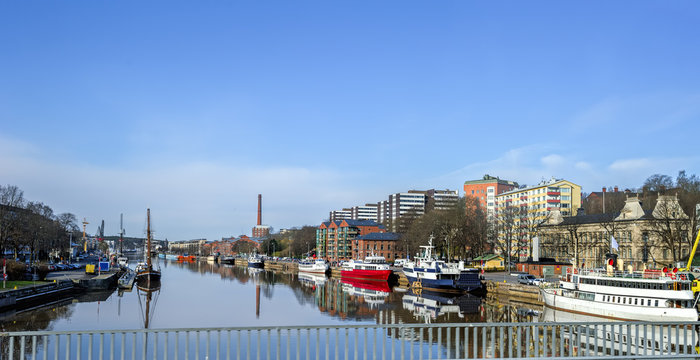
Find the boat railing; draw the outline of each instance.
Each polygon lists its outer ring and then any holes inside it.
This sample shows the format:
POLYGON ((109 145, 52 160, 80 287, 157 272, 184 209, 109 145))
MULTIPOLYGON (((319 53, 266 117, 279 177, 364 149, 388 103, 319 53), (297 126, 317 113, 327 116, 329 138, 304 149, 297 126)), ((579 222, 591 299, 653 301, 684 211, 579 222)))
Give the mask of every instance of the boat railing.
POLYGON ((610 272, 600 269, 579 269, 573 272, 574 274, 605 277, 616 278, 639 279, 650 279, 657 280, 661 279, 682 280, 687 280, 684 274, 672 273, 657 271, 634 271, 630 272, 614 270, 610 272))

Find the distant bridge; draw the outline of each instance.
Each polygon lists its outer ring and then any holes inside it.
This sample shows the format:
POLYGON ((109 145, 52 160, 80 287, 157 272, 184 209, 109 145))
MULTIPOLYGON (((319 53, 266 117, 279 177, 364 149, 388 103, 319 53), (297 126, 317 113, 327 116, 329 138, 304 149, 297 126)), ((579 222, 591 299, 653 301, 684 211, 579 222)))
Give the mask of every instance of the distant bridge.
POLYGON ((0 358, 5 359, 272 359, 418 359, 537 358, 560 359, 576 357, 593 359, 698 359, 698 333, 700 322, 607 322, 541 323, 482 323, 366 325, 203 328, 72 331, 0 332, 0 358))

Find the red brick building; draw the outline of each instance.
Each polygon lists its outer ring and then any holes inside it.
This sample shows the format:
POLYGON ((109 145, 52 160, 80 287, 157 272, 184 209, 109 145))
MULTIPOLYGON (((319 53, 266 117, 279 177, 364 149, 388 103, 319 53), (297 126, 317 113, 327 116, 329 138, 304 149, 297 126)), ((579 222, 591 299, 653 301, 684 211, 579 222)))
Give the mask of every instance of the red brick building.
POLYGON ((337 220, 322 223, 317 230, 316 241, 317 256, 331 261, 348 260, 354 256, 353 252, 354 240, 360 236, 372 233, 382 233, 386 232, 386 228, 382 225, 372 220, 337 220))
POLYGON ((387 232, 374 232, 368 234, 359 236, 354 240, 353 253, 353 258, 358 259, 362 259, 366 256, 373 255, 383 256, 388 262, 393 262, 394 259, 401 257, 397 250, 397 244, 400 238, 399 233, 387 232))
POLYGON ((480 206, 487 211, 487 215, 495 216, 496 208, 496 195, 519 188, 516 182, 500 179, 497 177, 493 177, 487 174, 482 179, 476 180, 465 181, 464 186, 465 197, 473 197, 477 199, 480 206))

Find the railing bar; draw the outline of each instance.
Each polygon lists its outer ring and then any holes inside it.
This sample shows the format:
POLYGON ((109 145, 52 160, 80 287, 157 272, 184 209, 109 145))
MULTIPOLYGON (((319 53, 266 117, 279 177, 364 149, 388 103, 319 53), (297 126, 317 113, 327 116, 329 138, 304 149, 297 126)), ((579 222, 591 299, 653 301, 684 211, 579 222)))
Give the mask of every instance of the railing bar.
POLYGON ((175 331, 174 337, 175 343, 175 351, 174 356, 175 360, 178 360, 180 348, 179 345, 179 341, 180 333, 179 331, 175 331))
POLYGON ((165 332, 164 343, 164 350, 163 359, 166 360, 170 357, 168 357, 169 343, 169 332, 165 332))
MULTIPOLYGON (((406 343, 405 338, 407 331, 406 327, 401 326, 399 334, 399 342, 401 349, 401 360, 405 359, 405 349, 407 342, 406 343)), ((410 341, 408 344, 411 345, 410 341)))
POLYGON ((36 335, 35 335, 33 336, 32 337, 32 359, 36 360, 36 335))
POLYGON ((330 328, 326 328, 326 332, 325 345, 326 345, 325 350, 325 359, 330 359, 330 347, 329 349, 330 343, 330 328))
POLYGON ((376 358, 377 339, 377 330, 375 327, 373 333, 373 347, 372 352, 373 360, 376 360, 377 356, 376 358))
POLYGON ((345 344, 344 348, 345 352, 344 355, 344 359, 347 360, 349 356, 349 329, 345 329, 344 334, 344 344, 345 344))
POLYGON ((316 330, 316 359, 319 359, 320 357, 320 330, 318 327, 316 330))
MULTIPOLYGON (((487 356, 488 349, 487 346, 487 333, 486 329, 482 325, 482 342, 481 347, 482 351, 482 355, 485 359, 487 356)), ((494 334, 495 328, 492 328, 491 335, 491 339, 494 340, 495 338, 494 334)))
POLYGON ((394 338, 395 332, 395 328, 389 328, 391 329, 389 338, 391 351, 391 359, 395 359, 394 338))
MULTIPOLYGON (((382 336, 382 360, 385 360, 386 358, 386 341, 382 336)), ((389 331, 387 328, 387 333, 388 335, 389 331)))
MULTIPOLYGON (((8 338, 9 342, 8 357, 9 360, 12 360, 14 357, 14 347, 15 337, 13 336, 9 336, 8 338)), ((23 347, 23 344, 20 344, 21 347, 23 347)), ((20 359, 23 360, 25 359, 20 359)))
POLYGON ((189 358, 189 352, 190 340, 189 342, 190 332, 188 331, 186 332, 185 333, 185 360, 188 360, 189 358))
POLYGON ((598 337, 599 339, 598 332, 598 324, 595 324, 594 327, 594 348, 597 354, 598 350, 598 337))
POLYGON ((206 354, 205 359, 209 359, 210 355, 210 348, 211 334, 210 330, 207 330, 206 333, 206 344, 205 348, 206 354))
POLYGON ((221 337, 221 331, 219 330, 217 330, 217 334, 216 353, 216 359, 219 360, 220 360, 220 355, 221 337))
POLYGON ((685 354, 685 344, 686 340, 684 337, 684 343, 682 347, 681 348, 680 339, 680 326, 678 325, 676 325, 676 343, 675 341, 676 347, 676 354, 685 354))
POLYGON ((557 350, 556 341, 556 331, 558 327, 556 324, 555 324, 551 326, 551 354, 552 356, 556 356, 556 348, 557 350))
POLYGON ((338 360, 339 358, 339 332, 338 328, 336 328, 335 335, 335 359, 338 360))
POLYGON ((670 342, 672 341, 671 336, 671 326, 670 324, 666 326, 667 330, 667 338, 666 342, 667 348, 667 354, 670 355, 672 354, 672 345, 674 345, 670 342))
MULTIPOLYGON (((228 339, 226 345, 226 359, 231 359, 230 350, 232 338, 231 340, 231 330, 227 330, 227 337, 228 339)), ((163 359, 166 360, 167 358, 163 359)))
POLYGON ((626 331, 627 331, 626 335, 627 349, 627 356, 630 356, 631 352, 631 345, 632 341, 631 336, 632 333, 631 328, 631 324, 628 323, 626 326, 626 331))
MULTIPOLYGON (((499 338, 498 344, 500 348, 499 350, 500 356, 498 357, 502 358, 504 357, 505 347, 504 340, 503 342, 504 327, 500 326, 498 328, 498 340, 499 338)), ((492 345, 495 349, 496 344, 494 344, 494 340, 492 338, 492 345)))
POLYGON ((656 351, 656 327, 655 325, 651 325, 652 334, 652 338, 651 345, 652 353, 653 355, 656 351))
MULTIPOLYGON (((464 328, 464 342, 465 340, 464 347, 464 358, 467 358, 469 355, 469 348, 468 344, 469 338, 469 328, 470 327, 466 326, 464 328)), ((459 353, 458 356, 459 358, 459 353)))
POLYGON ((115 348, 114 350, 115 340, 115 334, 116 333, 112 332, 110 334, 110 360, 114 360, 115 348))
POLYGON ((357 360, 358 358, 358 348, 359 332, 358 328, 355 328, 354 347, 354 360, 357 360))
MULTIPOLYGON (((419 354, 419 356, 420 360, 424 359, 423 358, 423 336, 424 332, 422 326, 419 330, 419 348, 418 348, 420 356, 419 354)), ((413 352, 413 347, 412 350, 413 352)))
POLYGON ((103 360, 104 356, 104 333, 100 333, 99 353, 99 360, 103 360))
POLYGON ((478 358, 478 330, 477 332, 478 327, 474 327, 473 330, 473 358, 478 358))
MULTIPOLYGON (((565 338, 563 332, 562 327, 560 327, 560 335, 559 333, 560 339, 560 356, 564 356, 565 348, 565 338)), ((568 331, 570 335, 573 334, 574 325, 569 325, 568 327, 568 331)), ((570 356, 574 353, 569 350, 569 356, 570 356)), ((579 332, 582 330, 577 326, 579 332)), ((588 337, 586 337, 586 340, 588 340, 588 337)), ((580 343, 579 346, 580 348, 580 343)))
POLYGON ((543 350, 542 348, 543 356, 543 357, 547 357, 547 325, 543 326, 543 337, 542 344, 543 350))
MULTIPOLYGON (((516 357, 518 358, 522 357, 522 328, 519 324, 516 328, 517 345, 516 350, 516 357)), ((511 356, 512 358, 512 353, 511 356)))
MULTIPOLYGON (((270 354, 272 345, 271 344, 271 333, 270 329, 267 329, 267 333, 266 350, 267 355, 266 359, 271 359, 271 358, 270 354)), ((260 342, 260 337, 259 340, 260 342)))
POLYGON ((256 354, 256 359, 259 360, 260 360, 260 356, 261 350, 260 351, 261 343, 261 330, 257 330, 257 341, 256 345, 257 349, 256 354))
POLYGON ((157 333, 153 333, 154 337, 153 348, 153 354, 152 359, 157 359, 158 349, 158 341, 159 333, 155 332, 157 333))
POLYGON ((437 351, 436 355, 438 359, 442 359, 442 353, 440 350, 440 346, 442 342, 442 329, 441 327, 437 327, 436 329, 437 333, 437 337, 436 350, 437 351))
POLYGON ((200 339, 200 331, 196 331, 195 348, 195 360, 199 360, 200 339))
POLYGON ((460 357, 460 344, 459 340, 460 340, 460 330, 459 326, 454 328, 455 332, 455 357, 458 358, 460 357))
MULTIPOLYGON (((79 334, 77 338, 77 359, 82 359, 81 355, 82 343, 82 334, 79 334)), ((24 360, 23 358, 22 356, 22 360, 24 360)))
MULTIPOLYGON (((297 335, 296 358, 298 360, 300 360, 300 356, 301 338, 301 334, 300 336, 301 330, 299 329, 297 329, 297 335)), ((306 353, 308 354, 308 345, 306 353)), ((307 338, 308 340, 308 337, 307 338)))
POLYGON ((535 347, 534 348, 534 352, 533 357, 540 357, 539 352, 539 325, 533 325, 533 339, 535 347))
POLYGON ((310 347, 311 329, 309 328, 307 329, 306 344, 306 360, 309 360, 310 358, 310 347))
MULTIPOLYGON (((509 356, 507 357, 512 358, 513 356, 513 327, 508 327, 508 352, 509 356)), ((518 339, 517 341, 519 342, 520 340, 518 339)))
POLYGON ((524 346, 525 358, 529 358, 530 356, 530 351, 531 331, 531 327, 529 326, 525 326, 525 341, 524 346))
MULTIPOLYGON (((60 335, 55 335, 54 338, 54 360, 58 360, 60 358, 58 357, 60 346, 60 335)), ((49 359, 47 358, 46 358, 47 360, 49 359)))
POLYGON ((287 354, 286 359, 289 360, 290 360, 291 352, 291 338, 292 338, 290 329, 287 329, 287 354))

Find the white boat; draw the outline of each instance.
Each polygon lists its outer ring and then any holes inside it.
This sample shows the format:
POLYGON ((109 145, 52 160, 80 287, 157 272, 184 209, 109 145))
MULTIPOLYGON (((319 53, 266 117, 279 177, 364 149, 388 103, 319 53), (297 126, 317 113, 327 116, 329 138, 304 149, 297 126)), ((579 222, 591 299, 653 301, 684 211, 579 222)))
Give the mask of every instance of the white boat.
POLYGON ((310 287, 315 288, 319 286, 324 285, 327 281, 326 275, 311 273, 298 273, 298 279, 301 284, 310 287))
POLYGON ((121 254, 118 258, 117 256, 117 261, 118 265, 124 267, 128 266, 128 258, 122 255, 121 254))
POLYGON ((255 268, 262 268, 264 267, 264 263, 262 257, 258 254, 254 254, 248 257, 248 267, 255 268))
POLYGON ((483 286, 477 269, 470 269, 464 268, 463 261, 458 264, 445 262, 434 257, 432 252, 435 247, 431 244, 433 238, 431 234, 428 246, 420 246, 423 250, 421 255, 416 257, 411 261, 406 262, 401 270, 407 278, 411 287, 428 289, 432 291, 451 293, 460 293, 464 291, 470 292, 483 290, 483 286))
POLYGON ((314 273, 325 274, 329 269, 329 265, 322 259, 308 259, 299 263, 298 267, 298 271, 301 272, 314 273))
POLYGON ((698 321, 698 316, 692 286, 692 275, 685 273, 664 272, 651 270, 636 272, 622 272, 609 270, 573 269, 569 268, 565 275, 561 276, 559 288, 544 287, 540 289, 545 305, 553 309, 617 320, 668 321, 698 321))

